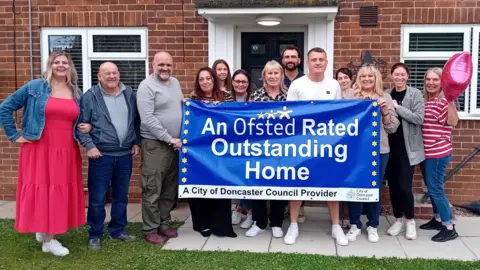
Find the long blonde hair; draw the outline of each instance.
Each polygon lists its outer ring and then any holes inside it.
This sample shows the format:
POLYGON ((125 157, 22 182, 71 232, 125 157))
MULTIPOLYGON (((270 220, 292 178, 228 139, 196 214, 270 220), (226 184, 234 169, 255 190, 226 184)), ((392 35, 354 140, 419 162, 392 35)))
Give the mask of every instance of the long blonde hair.
MULTIPOLYGON (((426 87, 425 83, 427 75, 427 74, 431 72, 435 74, 441 79, 442 75, 443 69, 438 67, 436 67, 428 69, 424 75, 424 100, 427 101, 428 101, 428 92, 426 91, 426 87)), ((440 100, 444 98, 444 94, 442 89, 440 85, 440 93, 436 100, 440 100)))
POLYGON ((46 70, 43 75, 43 78, 45 78, 50 87, 52 85, 53 75, 52 65, 57 57, 64 56, 67 58, 69 65, 67 72, 67 76, 66 81, 68 86, 71 88, 73 96, 78 99, 81 95, 81 91, 78 86, 78 76, 73 62, 70 54, 66 52, 58 50, 59 51, 53 51, 48 58, 46 70))
POLYGON ((378 69, 371 65, 367 65, 360 68, 357 74, 355 83, 353 87, 353 94, 355 98, 359 98, 363 96, 361 86, 361 77, 366 74, 373 74, 375 78, 375 86, 374 93, 379 97, 384 96, 385 92, 383 88, 383 83, 382 76, 378 69))
POLYGON ((283 68, 277 61, 273 60, 271 60, 266 63, 262 72, 263 87, 267 89, 266 73, 270 70, 274 69, 278 69, 279 70, 281 75, 280 82, 280 91, 285 92, 286 92, 286 89, 284 83, 284 76, 285 76, 283 68))

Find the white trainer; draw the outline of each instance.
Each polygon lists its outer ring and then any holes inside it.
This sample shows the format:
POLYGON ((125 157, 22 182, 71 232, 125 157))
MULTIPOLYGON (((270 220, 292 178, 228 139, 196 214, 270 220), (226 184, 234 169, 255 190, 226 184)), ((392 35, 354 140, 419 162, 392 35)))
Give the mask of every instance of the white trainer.
POLYGON ((417 237, 416 229, 416 225, 414 220, 410 221, 407 221, 406 224, 406 239, 411 240, 415 240, 417 237))
POLYGON ((248 237, 254 237, 258 235, 260 233, 265 231, 263 228, 263 230, 259 228, 256 224, 256 222, 254 222, 254 223, 251 227, 246 233, 245 235, 248 237))
POLYGON ((368 240, 372 243, 376 243, 379 242, 379 236, 376 228, 369 226, 367 229, 368 236, 368 240))
POLYGON ((275 238, 279 238, 283 237, 283 231, 281 227, 271 227, 272 231, 272 236, 275 238))
POLYGON ((387 230, 387 234, 391 235, 392 236, 397 236, 400 232, 404 231, 405 228, 403 219, 401 222, 395 221, 393 225, 387 230))
POLYGON ((352 242, 356 240, 357 236, 359 236, 361 233, 361 229, 357 228, 357 226, 352 224, 346 236, 348 240, 348 241, 352 242))
POLYGON ((235 210, 234 212, 233 210, 232 217, 232 225, 236 225, 240 224, 242 217, 242 213, 235 210))
POLYGON ((51 240, 43 243, 42 247, 42 251, 45 253, 51 253, 56 256, 65 256, 69 254, 69 250, 61 245, 62 244, 55 239, 53 239, 51 240))
POLYGON ((44 239, 45 235, 44 233, 36 233, 36 241, 40 243, 42 243, 44 239))
POLYGON ((346 237, 342 228, 338 225, 333 225, 332 228, 332 236, 335 240, 336 238, 336 243, 339 245, 344 246, 348 245, 349 241, 347 237, 346 237))
POLYGON ((296 239, 299 235, 298 225, 297 224, 293 225, 291 224, 284 238, 284 243, 288 245, 292 245, 295 244, 296 240, 296 239))
POLYGON ((252 226, 253 222, 252 214, 249 213, 246 218, 240 225, 240 227, 244 229, 248 229, 252 226))

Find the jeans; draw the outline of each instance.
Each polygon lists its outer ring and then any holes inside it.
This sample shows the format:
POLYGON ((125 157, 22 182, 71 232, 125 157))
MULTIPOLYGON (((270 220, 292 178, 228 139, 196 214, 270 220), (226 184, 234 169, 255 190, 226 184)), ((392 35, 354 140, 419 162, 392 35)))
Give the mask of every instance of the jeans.
POLYGON ((360 220, 363 210, 365 210, 368 219, 367 226, 368 227, 378 228, 379 224, 379 219, 381 211, 381 201, 382 181, 389 158, 389 154, 380 154, 380 172, 378 184, 379 194, 379 202, 370 202, 366 203, 358 202, 348 202, 350 224, 355 225, 360 229, 363 226, 360 220))
POLYGON ((444 174, 446 170, 447 165, 451 160, 453 156, 449 155, 441 158, 428 158, 420 164, 421 169, 425 184, 427 186, 428 192, 431 198, 433 211, 435 217, 441 219, 443 225, 449 225, 453 224, 452 213, 449 201, 444 191, 444 174))
POLYGON ((97 159, 89 159, 88 178, 89 205, 88 208, 87 221, 90 227, 89 232, 90 239, 97 238, 101 238, 103 234, 105 217, 105 207, 106 195, 110 185, 112 188, 112 195, 111 220, 108 225, 108 232, 113 237, 118 236, 125 232, 125 227, 127 224, 127 215, 128 193, 133 163, 132 154, 121 156, 108 156, 104 155, 97 159))
POLYGON ((247 212, 252 209, 252 204, 251 200, 242 199, 244 200, 239 200, 238 203, 239 206, 243 206, 243 207, 247 212))

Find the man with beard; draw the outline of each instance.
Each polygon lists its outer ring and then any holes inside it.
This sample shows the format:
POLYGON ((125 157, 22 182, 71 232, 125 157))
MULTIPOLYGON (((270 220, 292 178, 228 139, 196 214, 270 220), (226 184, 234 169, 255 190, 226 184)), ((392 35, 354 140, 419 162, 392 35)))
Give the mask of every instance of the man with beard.
POLYGON ((305 74, 298 68, 301 62, 301 54, 300 49, 295 46, 291 45, 283 49, 282 54, 282 63, 284 67, 285 74, 284 79, 284 83, 285 87, 289 88, 291 83, 296 79, 300 78, 305 74))
POLYGON ((154 73, 141 82, 138 88, 137 97, 138 108, 141 121, 141 135, 142 157, 141 174, 143 230, 147 241, 153 244, 162 244, 169 238, 174 238, 178 236, 177 231, 169 227, 170 214, 175 202, 178 186, 178 150, 183 146, 179 138, 181 128, 183 95, 179 81, 171 76, 173 64, 172 56, 166 52, 160 52, 155 55, 152 65, 154 73))

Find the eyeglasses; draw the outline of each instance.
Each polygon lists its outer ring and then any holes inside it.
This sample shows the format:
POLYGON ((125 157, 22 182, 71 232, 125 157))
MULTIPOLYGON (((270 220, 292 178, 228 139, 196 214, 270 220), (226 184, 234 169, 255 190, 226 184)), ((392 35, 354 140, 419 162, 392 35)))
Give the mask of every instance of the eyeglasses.
POLYGON ((243 84, 247 85, 248 83, 248 81, 245 81, 233 80, 234 83, 239 84, 243 84))

